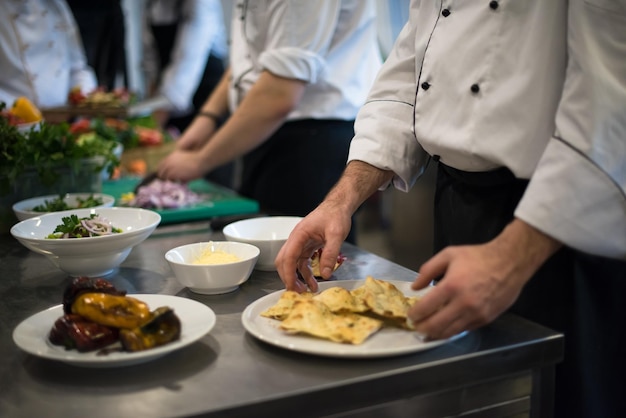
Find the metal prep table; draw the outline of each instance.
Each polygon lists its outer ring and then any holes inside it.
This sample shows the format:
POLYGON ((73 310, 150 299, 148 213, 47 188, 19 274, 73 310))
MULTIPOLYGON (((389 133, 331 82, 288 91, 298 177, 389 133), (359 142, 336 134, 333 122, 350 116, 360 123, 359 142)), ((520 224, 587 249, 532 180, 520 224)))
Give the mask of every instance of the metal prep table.
MULTIPOLYGON (((429 350, 402 356, 374 359, 345 359, 321 357, 294 352, 265 344, 245 332, 240 316, 248 304, 267 294, 284 288, 276 273, 255 271, 250 279, 235 292, 214 296, 193 294, 181 286, 172 275, 164 256, 167 250, 186 243, 223 239, 221 232, 212 232, 207 221, 159 227, 145 242, 134 248, 129 257, 108 279, 129 293, 156 293, 182 296, 205 303, 217 314, 217 323, 210 333, 194 344, 147 363, 117 368, 83 368, 43 359, 23 353, 12 341, 12 331, 24 318, 61 302, 62 292, 69 279, 43 256, 29 251, 8 234, 0 235, 0 417, 91 417, 183 417, 196 416, 239 417, 326 416, 341 417, 420 416, 518 416, 547 417, 551 415, 554 365, 562 359, 563 335, 507 313, 493 323, 445 345, 429 350)), ((349 258, 335 274, 337 279, 362 279, 369 275, 377 278, 413 281, 415 272, 346 243, 342 251, 349 258)))

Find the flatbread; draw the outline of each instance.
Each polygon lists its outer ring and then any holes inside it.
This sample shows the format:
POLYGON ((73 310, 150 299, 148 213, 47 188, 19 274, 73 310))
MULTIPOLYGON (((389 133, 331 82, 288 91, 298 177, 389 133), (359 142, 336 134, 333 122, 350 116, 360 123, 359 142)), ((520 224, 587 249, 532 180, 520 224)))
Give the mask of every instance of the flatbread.
POLYGON ((365 312, 370 308, 361 300, 354 297, 350 291, 344 288, 336 286, 337 287, 331 287, 314 296, 313 299, 323 302, 333 313, 349 313, 347 312, 358 313, 365 312))
POLYGON ((259 315, 281 321, 280 328, 291 334, 304 334, 341 343, 360 344, 384 326, 408 330, 412 329, 411 321, 408 320, 408 310, 420 298, 415 296, 407 297, 391 283, 368 276, 361 287, 351 290, 337 286, 329 288, 317 294, 309 292, 299 293, 292 291, 284 291, 277 303, 259 315))
POLYGON ((353 313, 335 314, 323 303, 314 299, 297 301, 287 318, 281 322, 280 328, 292 334, 304 334, 340 343, 345 343, 359 345, 382 327, 382 321, 353 313))
MULTIPOLYGON (((310 263, 311 268, 313 275, 317 278, 322 278, 321 271, 320 263, 322 248, 315 251, 311 258, 310 263)), ((337 258, 337 260, 333 268, 333 272, 337 270, 346 259, 346 256, 340 253, 337 258)))
POLYGON ((353 296, 368 306, 371 312, 384 318, 405 320, 410 306, 406 296, 391 283, 381 280, 377 280, 370 276, 367 276, 364 285, 357 288, 352 291, 353 296))
POLYGON ((301 300, 310 299, 313 297, 313 293, 307 292, 299 293, 289 290, 285 290, 277 302, 277 303, 260 314, 261 316, 282 321, 289 315, 296 301, 301 300))

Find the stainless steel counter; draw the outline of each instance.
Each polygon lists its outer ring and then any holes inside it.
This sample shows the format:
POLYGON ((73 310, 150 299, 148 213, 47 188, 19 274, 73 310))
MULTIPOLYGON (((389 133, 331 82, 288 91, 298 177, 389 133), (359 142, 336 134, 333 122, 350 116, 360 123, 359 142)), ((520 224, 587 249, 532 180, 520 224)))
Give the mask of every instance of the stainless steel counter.
MULTIPOLYGON (((151 417, 214 416, 258 417, 377 416, 446 416, 466 413, 470 416, 551 416, 553 367, 562 357, 563 336, 513 315, 504 315, 492 324, 445 345, 430 350, 403 356, 378 359, 335 359, 296 353, 268 345, 247 334, 241 323, 241 315, 246 306, 264 295, 284 288, 276 273, 255 271, 249 281, 232 293, 215 296, 193 294, 177 283, 164 259, 166 250, 185 243, 222 239, 221 233, 211 233, 206 223, 159 227, 149 239, 134 249, 118 271, 108 278, 118 287, 132 293, 155 293, 176 295, 200 301, 213 309, 218 317, 215 328, 197 343, 150 362, 127 367, 103 369, 82 368, 42 359, 21 352, 12 341, 12 331, 24 318, 61 302, 62 292, 69 279, 42 256, 30 252, 9 235, 0 235, 0 417, 151 417)), ((343 251, 349 258, 336 273, 336 279, 363 279, 367 274, 379 278, 411 281, 416 273, 347 244, 343 251)))

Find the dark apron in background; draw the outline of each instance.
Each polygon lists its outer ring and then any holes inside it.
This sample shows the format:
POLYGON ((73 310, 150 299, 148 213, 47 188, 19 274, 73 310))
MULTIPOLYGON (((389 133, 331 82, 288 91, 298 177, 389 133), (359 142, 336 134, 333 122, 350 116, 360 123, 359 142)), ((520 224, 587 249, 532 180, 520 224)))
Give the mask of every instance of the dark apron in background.
MULTIPOLYGON (((351 139, 354 135, 354 121, 305 119, 285 123, 264 143, 244 156, 240 193, 258 201, 262 211, 274 215, 305 216, 318 206, 339 179, 345 168, 351 139)), ((355 244, 356 230, 353 219, 351 232, 346 241, 355 244)))
MULTIPOLYGON (((626 416, 626 379, 623 374, 626 370, 626 327, 623 323, 626 319, 626 262, 589 255, 564 247, 544 264, 527 284, 510 311, 542 325, 565 334, 564 362, 556 367, 555 417, 598 417, 609 418, 626 416)), ((438 251, 449 245, 479 244, 489 241, 499 234, 513 219, 515 209, 527 186, 528 181, 515 178, 509 170, 504 168, 488 172, 473 173, 457 170, 439 163, 435 199, 435 237, 434 250, 438 251)))
POLYGON ((125 35, 125 19, 120 0, 66 0, 73 14, 79 30, 83 44, 88 65, 94 70, 99 85, 109 90, 119 87, 128 87, 126 64, 125 35))

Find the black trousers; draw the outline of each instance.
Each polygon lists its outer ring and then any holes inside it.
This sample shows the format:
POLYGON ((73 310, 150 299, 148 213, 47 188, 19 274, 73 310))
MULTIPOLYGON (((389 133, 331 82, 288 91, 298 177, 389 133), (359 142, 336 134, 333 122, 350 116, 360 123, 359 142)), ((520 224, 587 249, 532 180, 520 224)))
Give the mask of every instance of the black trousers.
MULTIPOLYGON (((563 333, 565 337, 564 361, 556 367, 555 417, 576 417, 601 418, 626 417, 626 302, 626 262, 588 255, 569 248, 563 248, 546 262, 527 284, 510 311, 538 323, 563 333)), ((527 186, 527 180, 516 179, 507 168, 485 173, 467 173, 439 164, 435 197, 435 251, 450 245, 484 243, 495 237, 513 218, 513 213, 527 186)))
POLYGON ((66 0, 75 18, 80 34, 88 64, 93 68, 97 78, 98 85, 110 90, 117 87, 116 83, 118 76, 123 76, 124 87, 127 83, 126 58, 124 45, 126 29, 123 10, 120 0, 66 0))
MULTIPOLYGON (((350 142, 354 134, 353 121, 330 120, 308 120, 286 122, 278 131, 259 147, 244 156, 240 193, 258 201, 262 210, 270 214, 279 214, 293 216, 305 216, 319 204, 341 176, 346 164, 350 142)), ((347 242, 355 242, 355 228, 353 227, 347 242)))
MULTIPOLYGON (((222 59, 212 54, 210 54, 205 65, 203 73, 192 99, 192 110, 187 114, 183 115, 173 116, 167 121, 167 125, 176 127, 180 132, 184 132, 194 119, 197 112, 201 109, 205 102, 219 82, 225 70, 224 63, 222 59)), ((166 68, 170 63, 172 57, 180 22, 176 22, 172 24, 156 25, 151 25, 152 34, 155 40, 159 61, 160 78, 166 68)), ((230 188, 234 188, 235 168, 235 164, 231 162, 223 165, 217 168, 206 175, 205 179, 217 184, 230 188)))

